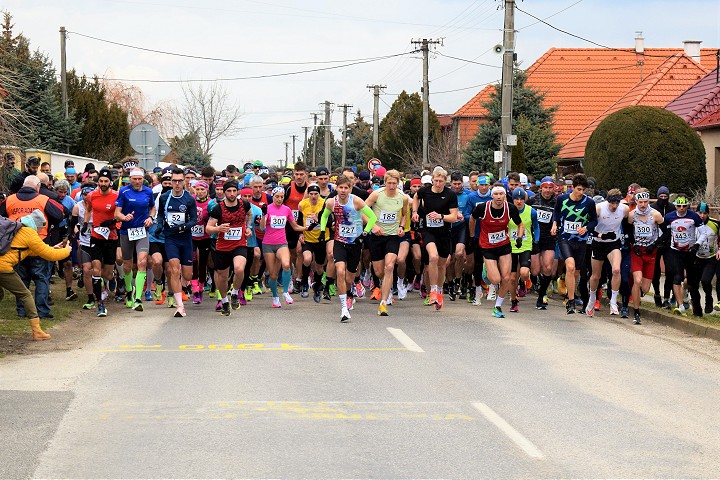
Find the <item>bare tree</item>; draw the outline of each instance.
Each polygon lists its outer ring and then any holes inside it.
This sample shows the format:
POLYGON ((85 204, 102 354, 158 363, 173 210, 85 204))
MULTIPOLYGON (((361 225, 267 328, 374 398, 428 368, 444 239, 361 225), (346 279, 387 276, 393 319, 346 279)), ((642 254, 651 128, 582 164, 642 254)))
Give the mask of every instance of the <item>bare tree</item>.
POLYGON ((103 86, 105 90, 105 97, 108 103, 114 103, 128 113, 128 122, 132 128, 144 122, 152 125, 157 128, 161 136, 166 139, 172 137, 174 133, 173 131, 172 118, 173 114, 172 109, 167 102, 161 102, 147 108, 147 101, 141 89, 134 85, 128 85, 119 81, 103 79, 103 86))
POLYGON ((219 138, 237 133, 241 130, 238 124, 242 114, 238 105, 231 102, 229 92, 217 81, 208 86, 200 85, 194 88, 190 83, 183 86, 184 105, 175 108, 173 113, 176 134, 184 135, 190 133, 197 134, 203 154, 208 155, 219 138))

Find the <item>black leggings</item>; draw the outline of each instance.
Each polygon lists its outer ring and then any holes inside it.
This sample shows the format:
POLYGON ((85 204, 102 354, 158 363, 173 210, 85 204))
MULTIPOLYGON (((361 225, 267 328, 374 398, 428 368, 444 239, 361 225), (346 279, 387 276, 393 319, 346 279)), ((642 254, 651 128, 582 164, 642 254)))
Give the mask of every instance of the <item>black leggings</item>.
MULTIPOLYGON (((706 259, 696 258, 696 272, 694 276, 694 281, 698 281, 701 283, 705 296, 706 304, 713 304, 712 289, 712 281, 717 276, 720 269, 720 263, 713 257, 706 259)), ((720 301, 720 289, 717 296, 720 301)), ((719 288, 717 284, 715 288, 719 288)))
POLYGON ((657 251, 655 263, 654 275, 652 281, 653 290, 656 295, 660 295, 660 278, 662 274, 660 264, 661 258, 665 257, 666 261, 665 264, 666 272, 662 298, 669 299, 672 289, 672 279, 668 272, 668 268, 666 255, 667 249, 666 247, 659 247, 657 251))
POLYGON ((198 280, 203 283, 205 283, 207 278, 207 264, 210 251, 210 238, 206 238, 208 239, 193 240, 194 253, 193 270, 193 280, 198 280))

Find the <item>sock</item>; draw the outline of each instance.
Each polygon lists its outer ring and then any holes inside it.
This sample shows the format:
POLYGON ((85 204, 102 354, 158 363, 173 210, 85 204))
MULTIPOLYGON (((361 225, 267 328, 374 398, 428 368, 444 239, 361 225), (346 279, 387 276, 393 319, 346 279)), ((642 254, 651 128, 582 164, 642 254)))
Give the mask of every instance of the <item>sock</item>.
POLYGON ((342 307, 345 308, 347 307, 347 294, 339 294, 338 296, 342 307))
POLYGON ((124 275, 123 273, 126 292, 132 292, 132 283, 133 279, 132 270, 128 273, 124 275))
POLYGON ((174 293, 174 297, 178 308, 184 308, 184 306, 182 298, 182 293, 174 293))
POLYGON ((302 285, 307 285, 309 280, 310 270, 310 266, 305 266, 303 263, 302 270, 302 277, 301 279, 302 285))
POLYGON ((633 308, 634 312, 634 314, 640 315, 640 308, 633 308))
POLYGON ((499 308, 501 307, 504 300, 504 297, 501 297, 498 295, 495 301, 495 307, 499 308))
POLYGON ((288 268, 288 270, 283 270, 282 273, 282 278, 283 276, 282 283, 283 289, 285 293, 288 293, 291 280, 291 272, 288 268))
POLYGON ((232 288, 231 293, 231 295, 238 295, 238 289, 234 288, 232 288))
POLYGON ((551 277, 549 276, 544 275, 540 275, 539 292, 539 298, 542 299, 546 295, 547 291, 548 288, 551 282, 551 277))
POLYGON ((102 281, 101 277, 92 276, 92 279, 93 293, 96 299, 102 304, 102 281))
POLYGON ((197 292, 198 290, 198 281, 199 280, 195 279, 191 281, 192 287, 193 292, 197 292))
POLYGON ((685 308, 683 304, 682 303, 678 303, 678 308, 681 312, 685 312, 685 308))
POLYGON ((278 285, 277 280, 275 280, 271 278, 270 277, 268 283, 273 297, 279 297, 277 287, 278 285))
POLYGON ((616 305, 617 303, 617 299, 619 292, 618 290, 612 290, 611 292, 611 296, 610 303, 616 305))
POLYGON ((589 295, 588 306, 593 306, 593 308, 597 298, 597 290, 593 291, 590 291, 589 295))
POLYGON ((141 302, 145 290, 146 272, 138 271, 136 275, 135 282, 135 299, 141 302))
POLYGON ((146 273, 146 283, 147 285, 146 290, 151 290, 151 287, 154 280, 154 274, 152 269, 150 268, 146 273))
POLYGON ((229 303, 229 299, 227 295, 225 296, 221 299, 221 301, 224 305, 225 304, 229 303))

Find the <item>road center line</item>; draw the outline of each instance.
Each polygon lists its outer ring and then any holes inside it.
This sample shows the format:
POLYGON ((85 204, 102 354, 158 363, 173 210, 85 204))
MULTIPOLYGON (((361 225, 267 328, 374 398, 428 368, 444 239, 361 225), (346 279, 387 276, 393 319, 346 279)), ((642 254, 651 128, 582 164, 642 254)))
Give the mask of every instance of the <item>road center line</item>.
POLYGON ((408 350, 414 352, 420 353, 424 353, 424 350, 420 347, 408 336, 400 329, 393 328, 391 327, 387 327, 387 330, 408 350))
POLYGON ((532 443, 488 406, 482 402, 478 402, 471 405, 480 412, 487 420, 491 422, 530 457, 539 459, 544 458, 543 453, 532 443))

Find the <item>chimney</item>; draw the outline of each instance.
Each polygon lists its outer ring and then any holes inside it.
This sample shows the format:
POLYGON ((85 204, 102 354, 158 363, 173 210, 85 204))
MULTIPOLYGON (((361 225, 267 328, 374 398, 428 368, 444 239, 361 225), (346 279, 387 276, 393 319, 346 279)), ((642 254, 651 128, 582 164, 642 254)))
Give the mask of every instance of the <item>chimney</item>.
POLYGON ((685 55, 691 58, 697 62, 697 63, 701 63, 701 49, 700 45, 702 41, 691 40, 683 41, 684 47, 684 51, 685 55))
POLYGON ((644 46, 644 39, 642 36, 642 32, 637 30, 635 40, 635 52, 640 55, 644 54, 645 47, 644 46))

